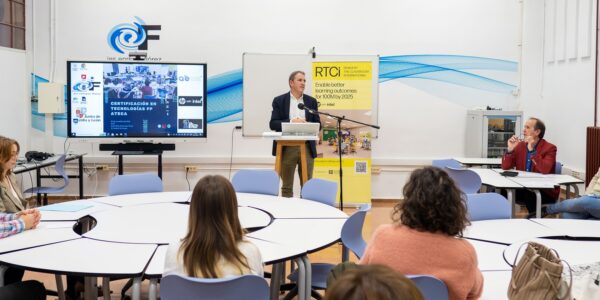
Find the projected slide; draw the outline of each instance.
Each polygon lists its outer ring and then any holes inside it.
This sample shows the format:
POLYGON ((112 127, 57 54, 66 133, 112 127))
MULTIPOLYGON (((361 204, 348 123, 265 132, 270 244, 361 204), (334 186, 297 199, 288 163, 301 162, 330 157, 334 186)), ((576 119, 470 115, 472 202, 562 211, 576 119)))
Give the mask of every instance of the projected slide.
POLYGON ((134 63, 69 62, 69 100, 68 104, 70 120, 69 137, 206 137, 206 108, 205 104, 206 86, 206 64, 168 64, 134 63))

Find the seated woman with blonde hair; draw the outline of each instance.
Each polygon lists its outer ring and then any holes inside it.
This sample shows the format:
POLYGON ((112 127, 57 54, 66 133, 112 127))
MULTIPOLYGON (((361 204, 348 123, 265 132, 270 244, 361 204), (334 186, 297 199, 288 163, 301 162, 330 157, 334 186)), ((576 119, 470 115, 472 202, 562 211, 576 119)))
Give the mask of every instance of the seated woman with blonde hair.
POLYGON ((251 274, 263 277, 263 266, 261 254, 256 246, 244 237, 244 230, 241 225, 238 216, 238 207, 236 194, 230 182, 224 177, 217 175, 209 175, 204 177, 195 185, 191 198, 187 235, 181 240, 170 244, 166 255, 165 266, 163 275, 174 274, 202 278, 219 278, 251 274))
POLYGON ((0 137, 0 212, 11 213, 15 213, 23 211, 27 208, 27 202, 23 197, 20 189, 16 182, 16 178, 12 171, 16 165, 20 147, 16 140, 4 137, 0 137))
POLYGON ((441 169, 433 167, 426 167, 413 171, 403 190, 405 199, 396 205, 392 217, 395 224, 383 225, 377 228, 368 244, 360 264, 384 264, 403 274, 412 275, 431 275, 443 281, 448 287, 449 300, 476 299, 482 295, 483 277, 479 269, 475 249, 467 240, 460 238, 465 227, 469 224, 464 196, 446 172, 441 169))

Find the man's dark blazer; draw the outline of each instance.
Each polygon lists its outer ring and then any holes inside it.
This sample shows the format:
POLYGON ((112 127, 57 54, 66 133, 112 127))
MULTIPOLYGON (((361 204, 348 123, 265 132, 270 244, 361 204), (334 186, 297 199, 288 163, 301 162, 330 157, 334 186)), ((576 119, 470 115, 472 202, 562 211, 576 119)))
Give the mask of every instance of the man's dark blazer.
MULTIPOLYGON (((282 132, 282 123, 290 122, 289 116, 290 102, 290 92, 288 92, 279 96, 275 97, 272 103, 272 112, 270 122, 270 129, 278 132, 282 132)), ((309 95, 304 94, 303 99, 304 105, 309 108, 316 111, 318 108, 317 100, 309 95)), ((320 123, 320 119, 318 114, 312 114, 305 110, 305 120, 308 122, 320 123)), ((308 141, 310 147, 311 157, 316 158, 317 154, 316 145, 315 141, 308 141)), ((276 156, 276 140, 273 143, 272 155, 276 156)))

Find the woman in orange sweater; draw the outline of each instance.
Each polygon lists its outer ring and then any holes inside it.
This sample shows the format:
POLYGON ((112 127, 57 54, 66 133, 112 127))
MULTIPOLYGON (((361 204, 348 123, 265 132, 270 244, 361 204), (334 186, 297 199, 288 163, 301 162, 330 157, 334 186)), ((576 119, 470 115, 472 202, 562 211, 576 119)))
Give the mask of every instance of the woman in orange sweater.
POLYGON ((482 295, 483 277, 479 269, 475 249, 467 240, 460 238, 464 229, 469 224, 465 202, 459 189, 445 171, 434 167, 427 167, 413 171, 403 191, 405 199, 395 206, 392 217, 394 224, 383 225, 376 229, 359 264, 381 264, 386 265, 403 274, 412 275, 432 275, 443 281, 448 288, 450 300, 477 299, 482 295))

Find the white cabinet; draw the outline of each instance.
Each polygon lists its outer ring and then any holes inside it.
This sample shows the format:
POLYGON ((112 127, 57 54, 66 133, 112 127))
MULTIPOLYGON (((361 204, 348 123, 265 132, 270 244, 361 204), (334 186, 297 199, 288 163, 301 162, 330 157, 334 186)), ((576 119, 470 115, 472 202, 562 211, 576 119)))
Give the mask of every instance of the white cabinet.
POLYGON ((507 140, 513 135, 520 136, 522 129, 522 111, 480 110, 471 110, 467 112, 466 153, 466 157, 476 157, 491 158, 500 157, 505 153, 507 145, 507 140))

